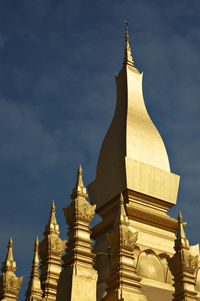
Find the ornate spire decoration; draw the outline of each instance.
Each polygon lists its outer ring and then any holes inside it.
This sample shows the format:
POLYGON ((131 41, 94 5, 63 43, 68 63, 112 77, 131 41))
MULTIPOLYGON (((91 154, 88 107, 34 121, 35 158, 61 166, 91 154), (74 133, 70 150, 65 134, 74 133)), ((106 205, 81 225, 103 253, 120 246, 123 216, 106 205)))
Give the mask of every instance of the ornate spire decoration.
POLYGON ((136 269, 134 262, 134 250, 138 236, 138 232, 133 232, 129 227, 130 223, 126 214, 123 194, 121 192, 119 199, 119 207, 118 212, 114 226, 113 230, 108 234, 108 238, 110 247, 110 263, 111 267, 110 276, 106 281, 107 285, 107 295, 103 299, 104 301, 115 300, 138 300, 145 301, 146 297, 142 294, 141 289, 141 277, 137 276, 136 269))
POLYGON ((4 297, 6 301, 11 301, 17 300, 19 291, 23 280, 23 277, 18 277, 15 275, 16 269, 16 262, 14 261, 13 252, 13 242, 11 237, 8 244, 8 251, 5 260, 2 265, 2 270, 1 268, 2 273, 0 279, 0 300, 4 299, 4 297))
POLYGON ((39 244, 39 254, 41 258, 41 275, 40 277, 41 281, 41 285, 43 292, 43 298, 52 301, 56 300, 57 288, 59 278, 61 270, 61 263, 62 259, 61 259, 65 249, 66 241, 62 240, 59 236, 59 226, 56 219, 55 212, 55 205, 53 200, 51 208, 50 216, 44 232, 44 238, 39 244))
POLYGON ((125 44, 124 57, 123 66, 130 65, 130 66, 134 66, 134 62, 131 54, 131 49, 129 39, 128 24, 128 23, 129 22, 125 21, 126 26, 125 37, 125 44))
POLYGON ((169 263, 171 265, 171 269, 174 276, 174 284, 175 290, 174 297, 173 301, 192 300, 198 300, 197 292, 195 288, 196 280, 196 272, 198 265, 198 255, 194 256, 190 248, 189 242, 186 237, 184 229, 184 225, 181 213, 179 211, 178 220, 177 237, 175 241, 175 245, 174 248, 176 253, 174 255, 170 260, 169 263))
POLYGON ((67 243, 66 254, 63 258, 64 263, 63 266, 63 270, 61 273, 58 288, 57 301, 69 300, 72 301, 81 301, 83 300, 92 301, 96 300, 97 273, 94 268, 94 256, 92 249, 90 235, 91 234, 90 225, 94 215, 96 206, 90 204, 87 200, 87 193, 83 183, 81 166, 79 166, 78 171, 76 184, 72 192, 71 197, 72 201, 67 208, 63 209, 66 221, 69 227, 68 235, 69 239, 67 243), (81 287, 81 293, 79 292, 81 287), (65 284, 72 284, 68 285, 65 284))
POLYGON ((39 261, 38 250, 39 244, 38 237, 36 237, 34 248, 34 255, 32 264, 32 268, 30 278, 28 285, 28 288, 25 295, 26 295, 26 300, 24 301, 37 301, 42 300, 42 297, 43 293, 41 287, 41 285, 39 273, 39 261))

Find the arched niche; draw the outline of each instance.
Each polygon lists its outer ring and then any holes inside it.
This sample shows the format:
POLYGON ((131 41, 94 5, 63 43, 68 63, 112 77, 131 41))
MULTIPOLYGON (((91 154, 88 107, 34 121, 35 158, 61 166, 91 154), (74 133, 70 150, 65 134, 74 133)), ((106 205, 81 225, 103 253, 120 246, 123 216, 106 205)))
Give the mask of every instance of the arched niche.
POLYGON ((139 256, 137 267, 137 272, 139 276, 155 280, 162 282, 165 282, 164 272, 161 264, 158 258, 153 251, 149 250, 147 251, 143 251, 139 256))

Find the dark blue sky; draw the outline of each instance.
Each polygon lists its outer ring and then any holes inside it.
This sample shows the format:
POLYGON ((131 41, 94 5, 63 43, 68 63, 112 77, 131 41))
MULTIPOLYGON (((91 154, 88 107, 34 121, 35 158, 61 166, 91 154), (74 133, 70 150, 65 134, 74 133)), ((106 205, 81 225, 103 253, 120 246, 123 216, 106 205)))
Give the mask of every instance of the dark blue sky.
POLYGON ((199 190, 200 182, 200 141, 199 137, 200 127, 200 55, 200 0, 179 0, 175 1, 141 0, 57 1, 49 0, 0 1, 0 192, 1 205, 0 222, 0 262, 4 260, 9 237, 13 235, 14 245, 14 255, 18 267, 17 274, 26 277, 20 297, 22 301, 31 266, 33 245, 36 234, 41 239, 47 221, 52 200, 54 199, 57 209, 57 217, 63 239, 67 230, 64 219, 62 208, 68 206, 70 194, 75 182, 77 166, 81 162, 86 185, 94 179, 98 152, 114 111, 116 97, 114 75, 118 73, 122 66, 124 41, 124 20, 128 18, 132 52, 136 66, 140 71, 144 71, 144 98, 151 117, 163 137, 169 156, 172 171, 182 176, 177 206, 170 214, 176 216, 179 208, 188 224, 186 231, 191 243, 197 243, 199 239, 198 231, 200 224, 199 214, 200 210, 199 190))

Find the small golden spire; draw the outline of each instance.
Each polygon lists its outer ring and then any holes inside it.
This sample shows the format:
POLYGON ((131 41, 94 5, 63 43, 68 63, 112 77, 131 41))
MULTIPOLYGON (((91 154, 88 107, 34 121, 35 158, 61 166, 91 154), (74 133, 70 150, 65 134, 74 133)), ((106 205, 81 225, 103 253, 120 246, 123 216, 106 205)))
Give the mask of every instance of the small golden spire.
POLYGON ((55 209, 55 204, 54 200, 53 200, 51 208, 50 221, 50 223, 57 224, 57 222, 55 214, 56 210, 55 209))
POLYGON ((178 218, 178 222, 181 223, 183 222, 183 220, 182 216, 181 211, 179 211, 178 218))
MULTIPOLYGON (((34 253, 33 266, 36 267, 34 266, 39 265, 39 261, 38 252, 39 245, 38 236, 36 236, 34 248, 34 253)), ((38 270, 37 271, 38 273, 38 270)))
POLYGON ((178 225, 177 234, 177 238, 175 242, 175 250, 179 250, 183 248, 189 249, 189 242, 186 237, 186 235, 184 229, 184 225, 182 216, 181 211, 179 211, 178 218, 178 225))
POLYGON ((77 179, 75 187, 73 189, 71 196, 72 199, 76 198, 78 195, 82 195, 82 196, 86 197, 88 196, 86 191, 86 187, 85 189, 82 176, 82 168, 80 164, 78 170, 77 175, 77 179))
POLYGON ((115 219, 115 223, 113 224, 117 225, 122 224, 129 225, 129 222, 127 214, 126 216, 125 204, 123 194, 121 191, 119 199, 120 203, 119 202, 118 212, 115 219))
POLYGON ((39 258, 38 251, 39 245, 38 236, 36 236, 36 238, 34 246, 34 255, 32 264, 32 268, 30 278, 28 285, 28 288, 26 294, 26 301, 33 300, 34 296, 37 300, 42 300, 42 292, 40 279, 39 272, 39 258))
POLYGON ((84 187, 82 176, 82 168, 80 163, 78 170, 77 179, 77 180, 75 188, 78 189, 79 187, 82 188, 84 187))
POLYGON ((125 20, 126 27, 125 40, 125 44, 124 59, 123 66, 127 65, 134 66, 134 62, 131 54, 131 50, 129 40, 128 24, 127 20, 126 22, 125 20))
POLYGON ((12 237, 10 237, 8 245, 8 250, 5 261, 4 262, 2 266, 2 272, 11 271, 15 272, 16 270, 16 262, 14 261, 13 252, 13 242, 12 237))
POLYGON ((1 268, 2 273, 0 279, 0 287, 1 285, 0 292, 0 300, 18 300, 18 298, 17 298, 23 279, 23 277, 18 277, 15 275, 16 269, 16 262, 14 261, 13 252, 13 245, 12 236, 9 240, 7 253, 6 258, 2 265, 2 270, 1 268))
POLYGON ((48 223, 45 228, 44 235, 47 235, 52 233, 60 235, 59 234, 59 227, 57 223, 55 212, 56 212, 55 204, 54 200, 53 200, 51 208, 50 216, 48 222, 48 223))
POLYGON ((126 216, 126 214, 124 204, 124 198, 122 192, 120 194, 120 215, 122 216, 126 216))
POLYGON ((14 261, 12 260, 14 260, 13 255, 13 242, 12 237, 10 237, 8 245, 8 251, 6 260, 14 261))
POLYGON ((39 279, 39 270, 38 272, 39 262, 38 249, 39 245, 38 236, 36 236, 34 247, 34 255, 32 265, 32 270, 30 280, 34 280, 32 279, 35 278, 35 277, 39 279))

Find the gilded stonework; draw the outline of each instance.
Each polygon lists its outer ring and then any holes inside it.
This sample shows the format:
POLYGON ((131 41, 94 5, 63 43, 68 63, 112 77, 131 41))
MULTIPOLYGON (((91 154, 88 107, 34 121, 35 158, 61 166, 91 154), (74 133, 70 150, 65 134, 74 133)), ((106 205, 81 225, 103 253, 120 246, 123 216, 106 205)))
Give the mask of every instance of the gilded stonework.
POLYGON ((1 268, 2 273, 0 279, 0 300, 10 301, 12 300, 16 300, 18 299, 18 295, 23 279, 23 277, 18 277, 15 275, 16 269, 16 262, 14 261, 13 252, 13 243, 12 238, 10 238, 8 246, 8 250, 6 258, 2 265, 2 270, 1 268))
POLYGON ((42 300, 43 291, 42 291, 41 287, 41 283, 39 275, 39 259, 38 250, 39 244, 38 237, 36 237, 35 243, 34 254, 30 279, 28 284, 28 288, 25 295, 26 295, 26 300, 24 301, 38 301, 42 300))
POLYGON ((69 227, 68 236, 69 238, 67 243, 66 254, 63 258, 63 271, 61 272, 58 289, 57 301, 67 300, 74 301, 95 301, 96 299, 97 273, 94 268, 94 262, 95 256, 92 251, 90 235, 91 233, 90 228, 90 224, 93 218, 95 211, 95 205, 91 205, 87 200, 86 188, 84 186, 82 176, 82 169, 79 165, 76 184, 71 195, 72 202, 68 207, 64 209, 64 214, 69 227), (65 284, 67 284, 64 290, 65 284))
MULTIPOLYGON (((194 301, 200 300, 200 266, 199 245, 191 246, 186 236, 184 228, 185 224, 180 213, 177 220, 169 216, 168 210, 176 204, 179 185, 179 176, 171 172, 168 156, 163 140, 148 114, 143 97, 142 81, 143 75, 135 66, 131 51, 128 27, 126 22, 124 57, 123 65, 116 78, 117 94, 116 109, 110 126, 103 141, 99 154, 96 171, 96 179, 88 185, 88 193, 83 181, 83 173, 81 164, 78 169, 76 182, 72 191, 70 204, 63 209, 68 229, 67 236, 67 241, 60 238, 59 226, 56 219, 56 209, 53 201, 48 222, 43 233, 44 236, 40 244, 36 236, 31 272, 24 300, 29 301, 161 301, 194 301), (95 213, 101 217, 101 221, 96 224, 95 213)), ((6 259, 2 265, 0 280, 0 301, 17 301, 23 277, 16 277, 16 263, 13 257, 13 244, 10 238, 6 259)))
POLYGON ((68 225, 71 225, 78 220, 83 222, 90 223, 91 223, 92 220, 95 212, 95 205, 91 206, 84 198, 77 197, 79 198, 74 199, 73 201, 68 208, 64 209, 64 214, 68 225))
POLYGON ((198 296, 195 285, 196 285, 196 273, 198 265, 199 257, 198 255, 195 256, 192 254, 190 246, 185 234, 183 221, 181 213, 179 211, 178 222, 178 226, 177 237, 175 241, 175 255, 171 258, 169 262, 171 266, 172 271, 174 278, 174 283, 175 291, 173 300, 175 301, 188 300, 186 301, 194 300, 198 300, 198 296))
POLYGON ((48 223, 45 228, 44 234, 44 238, 39 244, 39 254, 41 258, 41 273, 40 277, 41 281, 41 285, 43 292, 43 298, 46 298, 46 300, 52 301, 56 300, 57 291, 57 287, 61 270, 62 256, 65 250, 66 241, 63 241, 59 236, 59 226, 56 219, 55 212, 55 205, 53 201, 51 209, 50 217, 48 223))

